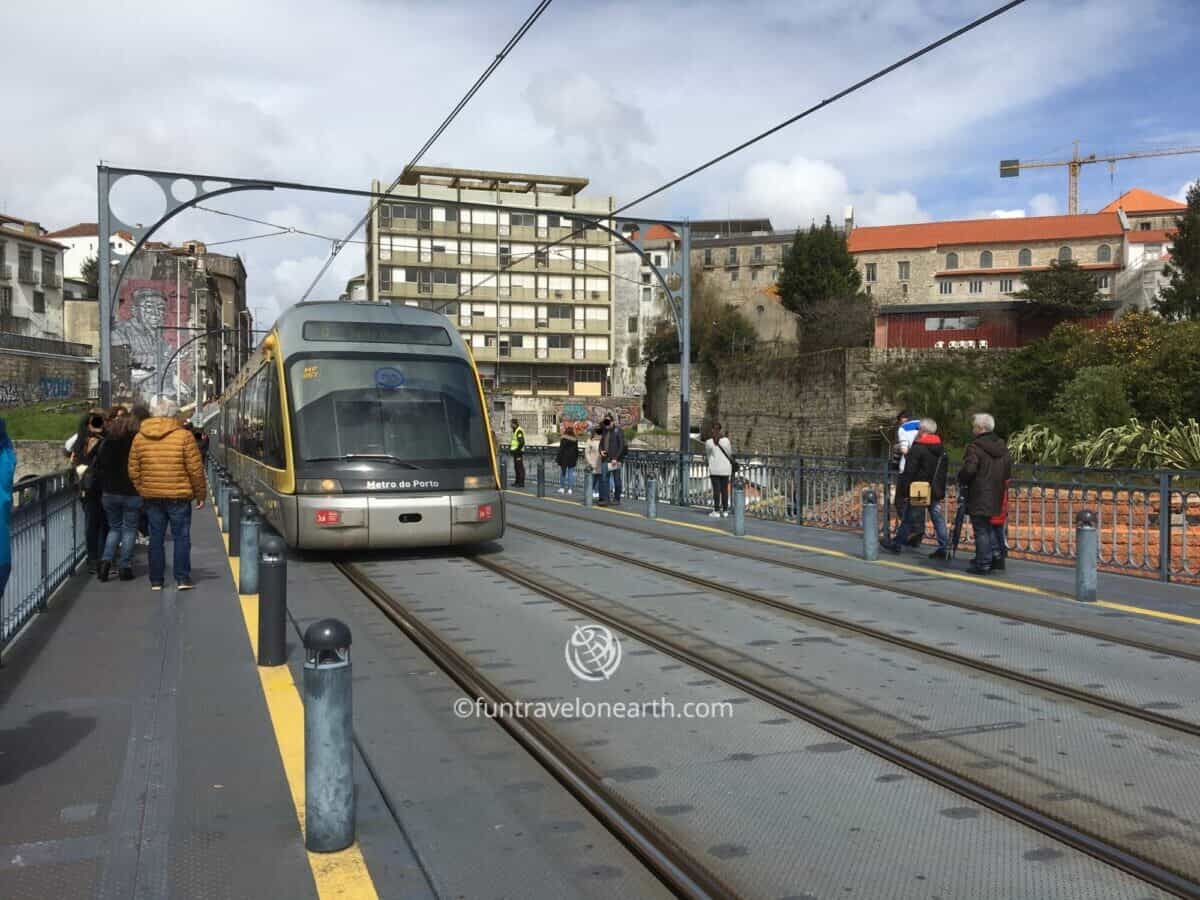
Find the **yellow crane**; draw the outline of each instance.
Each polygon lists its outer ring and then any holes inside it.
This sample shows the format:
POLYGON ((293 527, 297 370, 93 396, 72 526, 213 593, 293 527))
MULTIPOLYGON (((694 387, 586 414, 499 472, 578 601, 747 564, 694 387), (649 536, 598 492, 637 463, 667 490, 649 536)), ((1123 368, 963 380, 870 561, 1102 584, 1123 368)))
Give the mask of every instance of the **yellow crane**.
POLYGON ((1078 182, 1080 169, 1083 165, 1107 161, 1112 167, 1118 161, 1124 160, 1200 153, 1200 147, 1182 147, 1130 152, 1103 156, 1092 154, 1081 157, 1079 153, 1079 142, 1075 140, 1073 156, 1068 160, 1023 162, 1017 159, 1001 160, 1000 165, 1000 177, 1017 177, 1023 169, 1059 167, 1067 167, 1069 175, 1068 210, 1071 215, 1078 214, 1078 182))

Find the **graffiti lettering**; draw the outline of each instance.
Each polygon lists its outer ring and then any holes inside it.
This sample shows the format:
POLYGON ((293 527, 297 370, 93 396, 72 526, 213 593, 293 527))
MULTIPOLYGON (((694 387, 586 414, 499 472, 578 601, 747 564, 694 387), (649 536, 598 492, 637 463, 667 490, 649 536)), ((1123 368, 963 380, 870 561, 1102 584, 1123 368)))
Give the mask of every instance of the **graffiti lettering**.
POLYGON ((39 383, 38 393, 41 399, 65 399, 71 397, 73 385, 73 380, 69 378, 62 378, 42 377, 39 383))
POLYGON ((30 393, 27 387, 22 385, 0 384, 0 404, 9 405, 20 404, 25 403, 30 401, 30 393))
POLYGON ((559 414, 560 421, 573 427, 582 425, 589 427, 599 423, 607 416, 611 416, 614 422, 624 429, 636 426, 641 420, 641 402, 636 398, 599 398, 594 402, 579 399, 564 401, 559 414))
POLYGON ((27 404, 45 400, 68 399, 73 396, 75 383, 74 379, 62 377, 41 377, 36 385, 24 384, 0 384, 0 405, 6 406, 27 404))

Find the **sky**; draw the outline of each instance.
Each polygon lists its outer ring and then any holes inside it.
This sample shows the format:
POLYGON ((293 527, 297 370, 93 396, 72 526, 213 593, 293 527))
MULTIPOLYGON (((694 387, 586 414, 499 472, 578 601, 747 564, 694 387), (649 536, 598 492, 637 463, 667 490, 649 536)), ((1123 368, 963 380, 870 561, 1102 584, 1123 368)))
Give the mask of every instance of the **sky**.
MULTIPOLYGON (((0 210, 54 229, 97 218, 96 164, 363 188, 395 177, 535 6, 534 0, 439 0, 438 4, 377 0, 210 0, 203 4, 164 4, 127 0, 44 0, 5 23, 6 125, 0 148, 0 210)), ((676 218, 769 216, 777 230, 842 216, 852 204, 857 225, 1066 212, 1067 173, 1059 167, 1000 180, 999 159, 1063 159, 1077 138, 1085 155, 1200 144, 1200 3, 1149 0, 1027 0, 1026 4, 640 206, 632 212, 676 218)), ((742 3, 666 0, 655 3, 555 1, 425 157, 422 164, 580 175, 590 178, 589 192, 629 200, 832 94, 999 4, 1000 0, 754 0, 742 3)), ((330 253, 330 240, 294 234, 239 241, 272 229, 195 209, 177 216, 156 238, 207 240, 214 251, 241 254, 248 270, 248 302, 261 321, 297 301, 330 253)), ((280 191, 219 197, 205 206, 341 239, 366 209, 360 198, 280 191)), ((1200 173, 1199 155, 1085 166, 1080 187, 1080 208, 1093 211, 1134 185, 1179 198, 1200 173)), ((113 209, 125 222, 150 223, 163 209, 158 189, 128 177, 114 191, 113 209)), ((363 245, 349 244, 312 296, 333 299, 363 266, 363 245)))

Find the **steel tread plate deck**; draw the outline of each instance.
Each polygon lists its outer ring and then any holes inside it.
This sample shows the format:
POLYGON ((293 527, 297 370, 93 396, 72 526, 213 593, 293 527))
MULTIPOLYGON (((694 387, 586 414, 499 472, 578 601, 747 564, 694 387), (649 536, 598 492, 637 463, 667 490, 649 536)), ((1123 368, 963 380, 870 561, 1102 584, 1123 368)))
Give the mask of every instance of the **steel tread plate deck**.
POLYGON ((251 896, 316 897, 316 893, 219 538, 210 516, 195 514, 192 525, 194 592, 151 592, 145 576, 145 557, 140 548, 134 562, 137 581, 100 583, 84 575, 77 575, 6 661, 0 729, 5 774, 0 780, 0 804, 22 815, 0 816, 0 896, 7 898, 131 897, 240 898, 251 896))
MULTIPOLYGON (((831 576, 894 582, 898 590, 910 588, 930 596, 963 601, 1001 612, 1032 617, 1064 627, 1076 627, 1161 648, 1163 652, 1196 653, 1195 626, 1053 597, 1016 591, 1007 585, 1023 585, 1068 596, 1073 594, 1073 568, 1013 559, 1006 574, 984 579, 947 578, 942 573, 965 576, 965 560, 948 566, 906 553, 898 557, 882 554, 884 563, 900 562, 910 569, 862 561, 860 534, 818 528, 790 526, 747 519, 747 534, 791 544, 801 544, 849 555, 842 556, 715 533, 642 518, 640 504, 626 503, 622 515, 604 510, 589 510, 579 504, 538 500, 508 491, 510 518, 515 522, 559 523, 566 517, 579 521, 576 527, 626 530, 645 538, 655 535, 678 545, 718 552, 724 550, 816 568, 831 576)), ((1175 584, 1165 585, 1148 579, 1100 573, 1099 599, 1141 606, 1151 610, 1200 618, 1200 597, 1194 587, 1175 584)), ((706 529, 717 527, 701 512, 675 507, 659 510, 659 518, 669 518, 706 529)), ((797 572, 801 579, 810 573, 797 572)))
MULTIPOLYGON (((312 560, 293 559, 289 565, 289 608, 299 628, 330 615, 344 620, 351 628, 356 737, 398 814, 408 842, 424 868, 438 896, 548 898, 669 897, 662 885, 498 725, 485 719, 457 718, 452 705, 462 691, 330 563, 312 560)), ((444 566, 437 553, 424 552, 409 560, 419 570, 444 566)), ((388 882, 376 878, 382 897, 388 882)))
POLYGON ((1142 856, 1196 877, 1200 858, 1200 783, 1189 774, 1200 759, 1200 740, 1145 723, 851 633, 837 631, 752 602, 706 592, 679 594, 680 581, 608 560, 609 570, 592 570, 619 601, 606 600, 561 578, 597 558, 579 550, 522 534, 496 559, 576 596, 581 601, 666 638, 686 632, 685 645, 724 666, 762 682, 989 787, 1142 856))
MULTIPOLYGON (((574 534, 571 539, 585 543, 603 538, 599 549, 763 596, 885 633, 995 665, 1189 723, 1200 726, 1200 662, 1022 622, 906 595, 899 584, 894 593, 833 577, 797 573, 786 568, 726 554, 703 555, 670 542, 627 533, 617 529, 612 532, 574 534)), ((667 580, 677 590, 690 584, 667 580)), ((646 577, 661 577, 642 571, 646 577)))
MULTIPOLYGON (((524 700, 564 698, 643 704, 666 697, 680 710, 686 701, 731 701, 735 715, 726 720, 555 718, 544 723, 676 841, 693 849, 716 874, 747 897, 856 895, 887 897, 1155 897, 1146 885, 857 749, 629 639, 621 667, 609 682, 580 684, 571 675, 562 656, 567 638, 586 617, 466 561, 448 560, 436 567, 409 560, 361 563, 364 573, 431 625, 513 695, 524 700)), ((598 566, 576 572, 578 580, 595 583, 608 572, 598 566)))

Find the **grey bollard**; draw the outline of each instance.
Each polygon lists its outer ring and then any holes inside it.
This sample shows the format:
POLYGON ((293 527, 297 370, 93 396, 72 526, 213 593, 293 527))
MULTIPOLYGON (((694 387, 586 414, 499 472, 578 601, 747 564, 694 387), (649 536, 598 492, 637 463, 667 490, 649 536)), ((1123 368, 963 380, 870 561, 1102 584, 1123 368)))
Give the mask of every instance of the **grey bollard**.
POLYGON ((733 533, 737 536, 745 536, 745 485, 743 479, 737 478, 734 482, 732 489, 733 525, 733 533))
POLYGON ((585 468, 584 503, 585 507, 592 507, 594 502, 592 494, 593 486, 593 470, 589 463, 585 468))
POLYGON ((239 581, 239 594, 257 594, 259 589, 259 547, 260 523, 254 503, 246 502, 241 519, 239 581))
POLYGON ((304 693, 305 763, 305 846, 312 852, 333 852, 347 848, 355 839, 355 795, 353 773, 352 691, 350 653, 351 635, 347 626, 336 619, 325 619, 310 626, 305 633, 304 693))
POLYGON ((877 561, 879 554, 879 534, 877 496, 874 490, 863 490, 862 501, 863 559, 867 561, 877 561))
POLYGON ((500 483, 500 489, 503 490, 508 488, 508 456, 501 456, 499 461, 500 483))
POLYGON ((536 496, 539 498, 545 498, 545 477, 546 477, 544 456, 539 452, 536 473, 536 496))
POLYGON ((654 520, 657 516, 657 502, 658 486, 656 477, 652 475, 648 477, 646 484, 646 517, 654 520))
POLYGON ((257 584, 259 599, 258 632, 258 666, 278 666, 286 663, 287 577, 286 547, 282 539, 276 535, 268 534, 261 537, 259 544, 257 584))
POLYGON ((240 553, 242 514, 242 500, 239 489, 235 486, 230 489, 227 503, 229 508, 228 535, 228 553, 231 558, 238 557, 240 553))
POLYGON ((1097 528, 1097 517, 1095 512, 1086 510, 1078 513, 1076 517, 1076 556, 1075 579, 1075 600, 1082 602, 1095 602, 1097 598, 1097 590, 1099 547, 1099 536, 1097 528))
POLYGON ((228 503, 231 484, 227 476, 221 478, 218 501, 221 521, 221 527, 222 533, 228 533, 229 517, 229 512, 228 503))

